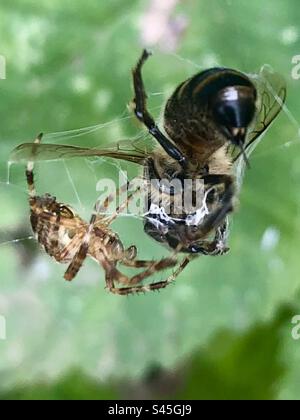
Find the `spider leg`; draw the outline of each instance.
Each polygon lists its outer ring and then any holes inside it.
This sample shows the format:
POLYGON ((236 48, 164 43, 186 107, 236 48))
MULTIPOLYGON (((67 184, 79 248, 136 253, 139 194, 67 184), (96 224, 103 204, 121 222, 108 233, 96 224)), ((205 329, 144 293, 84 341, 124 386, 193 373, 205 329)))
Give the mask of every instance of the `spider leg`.
MULTIPOLYGON (((136 189, 128 195, 126 200, 118 205, 115 211, 112 215, 107 215, 107 210, 109 206, 116 198, 118 199, 123 192, 128 192, 128 189, 133 181, 128 182, 119 188, 116 192, 111 194, 104 200, 103 204, 99 205, 98 200, 95 206, 98 215, 104 215, 101 218, 101 222, 104 223, 108 226, 117 218, 119 214, 125 210, 130 202, 141 190, 141 186, 139 184, 136 189)), ((146 182, 143 180, 142 178, 142 182, 146 182)), ((139 179, 138 177, 134 179, 139 179)))
MULTIPOLYGON (((88 228, 81 245, 65 273, 64 278, 69 281, 70 281, 76 276, 82 265, 88 253, 90 240, 94 227, 97 222, 99 212, 106 210, 113 197, 111 194, 105 201, 102 206, 99 206, 98 200, 95 204, 93 214, 92 214, 88 228)), ((119 213, 125 209, 130 201, 140 189, 138 189, 131 194, 130 194, 126 201, 118 207, 113 215, 107 218, 101 219, 101 222, 106 224, 107 226, 115 220, 119 213)), ((123 189, 127 190, 127 185, 121 187, 118 191, 119 195, 123 189)))
POLYGON ((164 270, 164 269, 174 267, 177 263, 177 256, 179 252, 180 252, 182 248, 182 244, 179 244, 177 248, 173 252, 171 257, 161 259, 157 261, 153 260, 136 260, 137 251, 136 247, 132 246, 127 250, 125 252, 125 259, 118 261, 125 266, 135 268, 148 268, 145 271, 131 278, 130 283, 125 283, 131 285, 139 283, 147 277, 152 275, 154 272, 164 270), (141 279, 137 279, 142 275, 144 277, 141 279))
MULTIPOLYGON (((28 161, 26 171, 26 175, 28 190, 30 202, 31 207, 37 195, 36 194, 35 184, 34 179, 34 172, 33 174, 34 166, 34 161, 28 161)), ((37 137, 34 142, 34 144, 39 144, 42 139, 43 135, 42 133, 37 136, 37 137)), ((35 153, 35 149, 33 145, 33 156, 35 153)))
POLYGON ((142 68, 151 53, 144 49, 143 52, 136 66, 132 71, 135 96, 133 101, 135 114, 139 121, 140 121, 148 128, 149 132, 160 144, 170 157, 177 161, 184 167, 186 163, 186 159, 179 149, 162 133, 156 124, 153 118, 148 111, 146 103, 147 102, 147 98, 142 77, 142 68))
POLYGON ((97 219, 97 214, 95 209, 92 215, 86 232, 83 238, 81 245, 78 250, 71 262, 64 275, 65 280, 72 281, 77 274, 81 268, 89 250, 90 240, 95 223, 97 219))
MULTIPOLYGON (((28 186, 29 201, 31 209, 34 210, 33 207, 36 201, 37 197, 34 179, 34 160, 28 161, 26 171, 27 186, 28 186)), ((51 250, 55 250, 58 245, 58 236, 60 215, 58 211, 55 223, 52 227, 50 224, 49 235, 50 241, 50 245, 48 248, 45 243, 45 250, 49 255, 53 256, 51 250)), ((34 145, 37 145, 41 143, 43 136, 41 132, 34 141, 34 145)), ((35 148, 33 145, 33 157, 35 154, 35 148)))
POLYGON ((56 219, 54 224, 50 232, 51 244, 50 248, 54 250, 58 248, 59 240, 59 235, 60 223, 61 217, 60 212, 57 212, 56 219))
POLYGON ((56 252, 57 252, 59 241, 60 216, 60 214, 58 210, 54 223, 49 223, 47 231, 45 231, 45 225, 41 226, 42 230, 41 231, 37 231, 38 239, 39 243, 42 243, 45 249, 46 253, 50 255, 52 257, 54 257, 56 252))
MULTIPOLYGON (((172 255, 172 257, 162 259, 157 262, 154 261, 156 260, 137 260, 133 258, 129 258, 127 257, 120 261, 121 264, 128 267, 135 268, 149 268, 151 271, 155 266, 159 267, 164 265, 165 263, 165 268, 167 268, 174 267, 176 264, 176 256, 179 251, 175 251, 172 255)), ((155 271, 161 271, 159 270, 161 269, 157 270, 155 271)))
MULTIPOLYGON (((152 291, 159 290, 165 288, 172 283, 173 283, 178 276, 186 267, 196 256, 190 255, 187 257, 185 257, 178 267, 166 280, 152 283, 147 285, 138 285, 126 287, 117 288, 114 286, 114 282, 112 278, 108 276, 107 279, 107 287, 111 293, 121 295, 128 295, 138 293, 144 293, 152 291)), ((133 284, 132 282, 128 284, 133 284)))
MULTIPOLYGON (((106 214, 109 206, 117 197, 118 199, 120 195, 128 190, 129 182, 127 182, 127 183, 123 185, 117 190, 116 194, 114 193, 110 194, 104 201, 103 204, 98 206, 98 202, 96 203, 97 209, 97 213, 102 216, 102 213, 106 219, 106 214)), ((108 224, 112 222, 110 222, 112 216, 107 216, 108 224)), ((120 206, 119 206, 116 211, 117 214, 120 210, 120 206)))
POLYGON ((59 263, 70 262, 72 259, 72 254, 78 250, 82 242, 82 237, 78 235, 76 235, 66 246, 61 249, 58 249, 58 248, 54 251, 52 256, 54 257, 56 261, 61 262, 59 263))
POLYGON ((128 267, 137 268, 148 268, 154 265, 154 261, 148 260, 133 260, 123 259, 125 260, 121 261, 121 264, 128 267))
POLYGON ((147 262, 143 261, 137 261, 137 263, 135 266, 133 263, 127 266, 138 268, 146 267, 146 269, 140 273, 130 278, 122 273, 114 267, 113 274, 113 280, 114 280, 125 285, 135 285, 141 282, 155 273, 175 266, 177 264, 177 260, 173 258, 165 258, 158 261, 147 262))
MULTIPOLYGON (((120 204, 114 213, 110 217, 109 215, 105 221, 106 222, 108 226, 109 225, 117 218, 119 214, 123 212, 127 207, 131 200, 141 191, 141 187, 138 187, 136 190, 129 194, 127 198, 124 202, 120 204)), ((119 196, 119 189, 117 193, 118 195, 116 196, 119 196)))

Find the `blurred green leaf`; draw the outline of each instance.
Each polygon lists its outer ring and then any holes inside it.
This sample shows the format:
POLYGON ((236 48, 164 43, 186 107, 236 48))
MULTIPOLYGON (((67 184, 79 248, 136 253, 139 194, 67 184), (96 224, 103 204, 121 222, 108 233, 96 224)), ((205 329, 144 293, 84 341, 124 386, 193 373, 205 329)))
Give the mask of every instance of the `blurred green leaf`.
POLYGON ((272 322, 256 325, 244 334, 234 334, 228 331, 220 332, 198 356, 193 359, 187 374, 187 384, 183 392, 179 394, 178 399, 212 399, 231 400, 236 399, 245 400, 265 400, 276 399, 278 395, 278 388, 287 371, 288 366, 284 362, 282 353, 283 347, 283 331, 289 324, 294 312, 290 309, 286 308, 280 311, 272 322))
POLYGON ((117 395, 116 391, 109 387, 102 386, 97 382, 87 377, 79 371, 73 371, 56 382, 47 384, 43 382, 33 386, 32 385, 16 388, 6 393, 0 394, 0 399, 3 400, 112 400, 117 399, 117 395))
MULTIPOLYGON (((0 6, 3 21, 0 30, 0 53, 7 58, 7 80, 0 80, 1 97, 0 188, 1 215, 0 228, 0 313, 7 319, 7 341, 0 341, 0 388, 14 387, 25 379, 27 383, 49 379, 54 380, 74 366, 102 381, 127 377, 138 378, 154 363, 170 369, 199 348, 204 346, 221 331, 229 331, 234 335, 246 331, 258 322, 270 321, 282 303, 293 301, 299 288, 300 164, 298 129, 298 105, 297 82, 291 79, 291 59, 298 51, 300 9, 297 0, 265 2, 207 0, 182 2, 177 9, 187 17, 189 25, 178 47, 178 55, 156 52, 144 70, 148 91, 160 95, 150 95, 149 104, 157 118, 164 100, 177 84, 198 70, 217 63, 250 72, 257 70, 265 63, 270 64, 287 79, 289 113, 282 113, 251 158, 251 171, 247 172, 240 200, 240 208, 233 218, 230 243, 231 253, 223 258, 200 258, 192 264, 173 286, 159 294, 133 297, 126 299, 108 295, 104 290, 103 271, 93 262, 89 260, 72 285, 62 281, 64 267, 57 265, 41 251, 26 267, 20 264, 19 251, 12 243, 6 244, 7 232, 18 231, 20 226, 29 229, 28 209, 23 166, 12 166, 10 174, 10 185, 6 185, 8 153, 21 142, 31 140, 40 130, 49 133, 117 121, 85 137, 58 137, 55 141, 85 146, 99 146, 145 133, 125 109, 132 96, 130 71, 140 53, 139 22, 148 2, 116 0, 100 4, 97 0, 62 2, 46 0, 42 2, 13 0, 0 6), (271 232, 271 241, 264 240, 271 232)), ((119 168, 106 161, 42 162, 36 169, 39 193, 52 192, 62 201, 73 205, 84 217, 88 218, 97 196, 95 181, 104 177, 118 177, 119 168)), ((137 243, 141 257, 159 257, 168 252, 145 236, 140 220, 119 219, 113 226, 127 245, 137 243)), ((238 375, 237 366, 241 365, 246 370, 248 353, 237 343, 237 350, 222 354, 219 381, 225 385, 229 375, 238 375), (236 353, 239 362, 232 365, 236 353)), ((282 395, 296 397, 299 372, 296 347, 287 341, 291 356, 286 364, 291 373, 283 384, 282 395)), ((263 393, 258 372, 256 397, 274 396, 270 388, 271 379, 281 375, 280 366, 274 362, 263 393)), ((251 360, 263 369, 263 360, 259 353, 251 360)), ((132 175, 137 172, 133 166, 121 164, 132 175)), ((216 376, 202 367, 199 374, 216 376)), ((216 386, 214 395, 221 395, 221 386, 216 386)), ((276 333, 269 343, 276 348, 276 333)), ((211 384, 209 396, 213 397, 214 388, 211 384)), ((249 336, 249 345, 257 339, 249 336)), ((228 338, 234 348, 235 338, 228 338)), ((228 390, 233 396, 235 387, 228 390)))

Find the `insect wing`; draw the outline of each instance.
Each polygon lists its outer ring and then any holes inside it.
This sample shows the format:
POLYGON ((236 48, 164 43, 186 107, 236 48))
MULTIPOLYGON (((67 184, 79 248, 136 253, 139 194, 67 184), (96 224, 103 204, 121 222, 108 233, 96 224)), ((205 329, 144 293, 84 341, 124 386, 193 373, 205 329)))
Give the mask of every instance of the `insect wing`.
POLYGON ((68 145, 48 144, 43 143, 43 144, 24 143, 16 147, 12 152, 10 156, 10 163, 25 163, 32 160, 37 161, 42 161, 60 160, 83 157, 87 158, 92 157, 107 157, 132 162, 138 164, 143 164, 148 155, 147 152, 135 147, 133 143, 126 142, 120 142, 111 147, 101 149, 95 148, 86 148, 68 145))
MULTIPOLYGON (((254 122, 248 133, 245 146, 245 150, 248 158, 259 143, 262 137, 261 136, 271 124, 280 112, 286 100, 286 83, 282 76, 272 70, 270 66, 266 65, 263 66, 258 74, 248 75, 256 87, 258 94, 258 106, 257 104, 258 111, 254 122)), ((238 148, 234 148, 233 153, 233 161, 236 162, 241 157, 241 153, 238 148)))

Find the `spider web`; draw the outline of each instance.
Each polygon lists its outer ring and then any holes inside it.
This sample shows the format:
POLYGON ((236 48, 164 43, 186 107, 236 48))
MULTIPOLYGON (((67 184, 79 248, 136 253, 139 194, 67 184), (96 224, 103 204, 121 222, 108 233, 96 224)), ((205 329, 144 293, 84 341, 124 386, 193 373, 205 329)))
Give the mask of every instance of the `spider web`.
MULTIPOLYGON (((43 140, 44 142, 55 143, 74 144, 69 141, 83 137, 101 130, 119 126, 122 122, 132 120, 132 115, 126 108, 122 115, 108 122, 85 127, 58 132, 45 133, 43 140)), ((47 162, 42 165, 36 162, 35 169, 35 178, 39 178, 39 166, 42 166, 46 173, 56 163, 63 167, 68 184, 68 190, 72 191, 73 197, 71 204, 81 215, 85 212, 87 217, 92 210, 93 205, 84 203, 79 190, 74 179, 74 175, 70 167, 72 165, 69 159, 65 160, 60 159, 47 162)), ((99 171, 101 176, 105 175, 105 168, 101 173, 101 167, 108 165, 114 169, 116 179, 121 176, 124 184, 130 180, 122 164, 117 160, 109 159, 104 157, 102 158, 81 158, 80 161, 86 168, 90 174, 90 184, 95 186, 99 180, 99 171)), ((4 189, 10 189, 16 194, 21 194, 25 196, 27 202, 27 189, 24 182, 24 187, 12 181, 14 166, 11 162, 7 161, 7 172, 6 179, 0 180, 0 187, 4 189)), ((31 233, 27 236, 8 238, 14 234, 8 229, 0 227, 0 247, 25 243, 27 241, 36 240, 31 233)), ((136 135, 126 139, 129 142, 141 141, 147 137, 145 130, 139 130, 136 135)), ((122 216, 126 216, 134 218, 141 218, 141 216, 123 213, 122 216)), ((161 96, 164 92, 156 92, 148 96, 161 96)), ((94 148, 100 148, 104 145, 100 143, 92 147, 94 148)), ((150 111, 156 111, 162 107, 152 107, 150 111)), ((38 191, 38 194, 43 195, 45 191, 38 191)), ((24 180, 25 178, 25 166, 24 168, 24 180)), ((122 138, 118 141, 122 142, 122 138)))
MULTIPOLYGON (((9 303, 20 315, 20 328, 16 328, 16 341, 10 339, 10 348, 3 358, 2 385, 15 383, 25 377, 27 382, 37 378, 39 382, 45 373, 48 378, 56 377, 74 362, 99 379, 104 380, 118 373, 120 377, 141 375, 150 360, 172 369, 180 359, 208 342, 209 337, 221 329, 243 329, 260 319, 267 319, 276 304, 291 300, 291 287, 297 283, 297 271, 280 289, 274 272, 264 271, 257 252, 251 257, 251 245, 246 254, 237 248, 237 259, 242 255, 245 269, 234 271, 236 280, 241 273, 243 281, 231 281, 222 262, 203 270, 207 260, 190 272, 186 282, 178 282, 176 287, 157 298, 150 296, 127 300, 109 299, 105 294, 95 293, 95 286, 89 294, 86 286, 92 276, 87 275, 83 287, 77 281, 75 287, 59 289, 59 283, 54 283, 55 263, 49 259, 51 274, 45 277, 43 261, 48 259, 43 252, 39 251, 38 266, 18 284, 19 269, 17 275, 4 267, 1 280, 4 290, 6 281, 9 295, 9 303), (247 259, 261 267, 250 280, 246 278, 247 259), (23 317, 33 332, 22 331, 23 317), (20 287, 22 291, 27 305, 20 299, 20 287), (15 379, 9 378, 9 371, 14 371, 15 379), (42 325, 35 330, 35 319, 42 325), (11 288, 10 281, 14 277, 14 289, 11 288), (51 279, 46 286, 40 282, 51 279), (33 298, 28 292, 34 288, 33 298), (76 353, 76 348, 80 348, 82 354, 76 353), (40 303, 35 296, 41 296, 40 303), (198 281, 199 273, 203 281, 198 281), (160 328, 156 327, 159 318, 160 328), (194 280, 201 285, 199 289, 194 280), (46 361, 39 364, 41 358, 46 361), (47 307, 47 300, 52 303, 47 307), (71 316, 74 324, 70 324, 71 316)), ((5 190, 12 198, 11 203, 22 203, 22 209, 13 211, 1 200, 0 254, 9 247, 34 244, 29 227, 28 203, 24 175, 24 168, 20 166, 21 176, 16 176, 17 167, 8 168, 8 175, 1 172, 0 189, 5 190), (29 232, 17 232, 15 226, 26 222, 29 232)), ((37 163, 35 170, 39 193, 63 191, 58 198, 71 204, 79 213, 85 212, 88 218, 96 197, 86 195, 78 181, 78 167, 69 161, 37 163), (63 185, 53 181, 50 177, 58 169, 66 175, 63 185)), ((284 107, 279 119, 287 119, 288 138, 284 138, 283 130, 275 146, 271 138, 266 139, 251 157, 250 163, 253 168, 246 175, 256 170, 254 161, 263 161, 272 155, 286 153, 292 146, 300 143, 299 124, 289 105, 284 107)), ((202 33, 194 26, 194 44, 209 41, 214 35, 214 25, 221 25, 219 9, 229 7, 231 15, 227 25, 232 29, 237 24, 233 20, 238 2, 227 0, 213 8, 211 2, 201 2, 201 25, 209 24, 202 33)), ((116 118, 83 128, 47 134, 45 142, 80 144, 86 135, 111 129, 115 134, 120 124, 126 122, 131 116, 125 112, 116 118)), ((110 174, 125 170, 119 162, 105 159, 81 160, 80 167, 86 169, 85 183, 95 195, 95 187, 100 175, 111 169, 110 174)), ((196 61, 190 58, 196 56, 189 52, 184 56, 174 53, 164 54, 163 60, 175 59, 176 66, 186 68, 186 77, 202 69, 219 63, 213 47, 209 44, 207 56, 196 61)), ((118 30, 120 23, 109 19, 109 27, 101 28, 101 39, 97 38, 97 49, 103 38, 118 30)), ((290 273, 288 263, 284 272, 280 271, 280 261, 273 258, 277 256, 273 252, 269 259, 277 271, 286 278, 290 273)), ((22 28, 22 18, 15 22, 15 33, 22 37, 28 18, 22 28)), ((247 13, 243 13, 247 21, 239 26, 241 38, 246 27, 256 23, 249 20, 247 13)), ((244 176, 244 164, 241 159, 237 175, 242 186, 244 176)), ((122 51, 130 36, 123 42, 118 32, 117 49, 112 51, 122 51)), ((274 25, 269 25, 271 36, 278 41, 275 18, 274 25)), ((168 74, 163 74, 157 86, 167 86, 168 74)), ((161 96, 162 102, 167 96, 165 92, 152 92, 153 98, 161 96)), ((145 131, 137 129, 136 137, 142 140, 147 135, 145 131)), ((175 87, 174 79, 167 87, 170 94, 175 87)), ((94 284, 99 284, 98 270, 96 266, 94 284)), ((43 38, 43 31, 37 31, 35 39, 43 38)), ((126 32, 130 31, 123 8, 126 32)), ((279 3, 269 8, 278 13, 279 3)), ((5 308, 6 302, 0 294, 0 304, 5 308)), ((241 55, 243 57, 248 54, 246 45, 241 55)), ((272 174, 268 172, 265 176, 271 182, 272 174)), ((69 26, 63 14, 63 26, 69 26)), ((200 20, 195 13, 190 19, 200 20)), ((299 362, 295 357, 295 373, 299 362)), ((31 57, 24 51, 22 58, 31 57)), ((120 219, 120 226, 128 221, 120 219)), ((156 53, 153 59, 160 63, 156 53)), ((14 265, 14 258, 7 265, 14 265)), ((259 34, 257 38, 262 41, 263 36, 259 34)), ((258 1, 256 6, 259 10, 261 5, 258 1)), ((36 126, 33 114, 32 125, 36 126)), ((9 323, 15 322, 12 315, 9 323)), ((24 62, 20 61, 20 67, 24 67, 24 62)), ((287 30, 285 37, 291 37, 287 30)), ((112 135, 113 140, 120 137, 112 135)), ((272 126, 268 132, 271 136, 272 126)))
MULTIPOLYGON (((106 122, 80 128, 57 132, 44 133, 44 142, 55 143, 73 144, 72 140, 81 138, 108 128, 113 128, 119 126, 122 122, 126 122, 132 119, 132 113, 127 109, 118 117, 106 122)), ((288 120, 295 132, 294 136, 282 144, 274 146, 270 144, 269 150, 255 152, 255 159, 264 159, 270 154, 279 151, 283 151, 295 144, 300 143, 300 124, 294 114, 285 103, 282 108, 282 112, 288 120)), ((124 182, 130 181, 122 165, 119 161, 102 157, 102 158, 87 159, 83 158, 81 160, 91 174, 91 182, 96 184, 99 179, 98 171, 100 167, 107 164, 116 170, 116 174, 122 174, 124 182)), ((71 170, 69 166, 69 160, 59 160, 59 163, 63 166, 69 186, 69 190, 72 191, 74 198, 72 204, 80 213, 90 211, 92 207, 89 205, 89 211, 78 189, 71 170)), ((29 234, 21 237, 8 238, 13 234, 4 228, 0 228, 0 247, 19 244, 34 240, 33 234, 29 234)), ((11 188, 20 193, 27 194, 27 190, 19 185, 15 184, 11 181, 11 163, 7 160, 7 179, 0 182, 1 188, 11 188)), ((174 57, 178 61, 178 65, 183 63, 189 68, 193 68, 198 72, 204 67, 192 60, 175 53, 171 52, 163 54, 174 57)), ((245 163, 242 156, 235 165, 235 172, 239 188, 242 188, 245 171, 245 163)), ((149 99, 159 96, 162 98, 162 105, 149 108, 151 112, 162 112, 166 96, 165 92, 148 92, 149 99)), ((148 135, 144 128, 133 137, 126 139, 129 141, 143 141, 148 135)), ((253 153, 257 146, 262 140, 267 133, 263 133, 259 142, 254 145, 248 152, 249 156, 253 153)), ((143 216, 132 214, 123 214, 121 215, 141 220, 143 216)), ((272 87, 269 86, 274 99, 280 101, 275 92, 272 92, 272 87)), ((54 161, 46 162, 46 166, 52 167, 54 161)), ((103 146, 100 142, 95 148, 103 146)))
MULTIPOLYGON (((54 142, 56 143, 63 142, 84 136, 100 130, 118 125, 122 121, 132 118, 126 111, 122 115, 110 121, 81 128, 58 132, 46 133, 44 140, 46 142, 54 142)), ((289 121, 296 131, 295 136, 276 148, 283 149, 299 142, 299 137, 300 127, 299 123, 289 108, 285 104, 283 110, 289 121)), ((68 162, 64 161, 62 163, 64 166, 67 178, 69 182, 69 188, 74 194, 76 205, 80 210, 84 210, 84 203, 77 188, 71 171, 68 162)), ((95 181, 97 180, 95 166, 99 166, 108 161, 111 166, 115 167, 117 171, 122 171, 121 163, 113 162, 104 158, 93 160, 85 160, 85 164, 93 176, 95 181)), ((198 71, 204 67, 206 63, 198 63, 191 59, 172 52, 166 53, 165 51, 165 56, 169 55, 175 58, 179 64, 185 65, 198 71)), ((122 24, 126 24, 128 16, 125 14, 108 29, 107 27, 102 37, 109 38, 122 24)), ((239 185, 242 185, 244 170, 244 164, 242 158, 238 163, 236 170, 239 185)), ((10 167, 8 162, 8 171, 7 180, 1 182, 1 185, 18 188, 26 194, 26 190, 17 185, 13 185, 10 181, 10 167)), ((25 241, 27 238, 16 238, 9 241, 4 241, 0 242, 0 247, 16 241, 25 241)), ((269 152, 260 153, 256 152, 255 159, 264 158, 269 152)), ((164 96, 165 92, 152 92, 148 96, 164 96)), ((143 131, 134 138, 140 139, 146 136, 145 132, 143 131)), ((226 6, 229 8, 233 7, 232 0, 226 0, 226 6)), ((170 14, 174 8, 177 2, 170 2, 170 14)), ((31 234, 27 240, 32 239, 31 234)), ((274 146, 270 146, 274 152, 274 146)), ((129 216, 135 217, 133 214, 129 216)), ((211 65, 214 63, 208 63, 211 65)))

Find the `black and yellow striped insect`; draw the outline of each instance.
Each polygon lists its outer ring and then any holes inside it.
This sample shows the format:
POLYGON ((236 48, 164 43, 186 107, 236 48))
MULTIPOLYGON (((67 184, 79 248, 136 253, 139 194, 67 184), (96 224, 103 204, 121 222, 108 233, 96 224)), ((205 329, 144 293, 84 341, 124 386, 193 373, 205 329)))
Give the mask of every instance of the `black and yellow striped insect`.
MULTIPOLYGON (((132 72, 134 92, 133 107, 137 119, 145 125, 155 142, 154 147, 150 150, 144 145, 138 148, 134 141, 129 149, 127 141, 125 149, 120 143, 108 149, 92 149, 69 146, 42 144, 35 149, 37 158, 46 160, 84 156, 104 156, 128 161, 142 166, 146 186, 153 179, 158 181, 148 194, 148 205, 144 220, 144 231, 157 241, 176 252, 182 252, 186 255, 177 273, 181 270, 197 255, 221 255, 227 252, 228 215, 234 210, 236 198, 238 191, 236 173, 236 167, 238 163, 249 166, 248 159, 251 151, 259 141, 261 135, 269 126, 279 113, 284 103, 286 95, 285 83, 279 75, 264 67, 258 74, 248 75, 236 70, 225 68, 214 68, 200 72, 178 86, 167 102, 164 111, 163 129, 160 129, 147 109, 147 98, 142 77, 142 67, 150 55, 145 49, 132 72), (190 186, 192 199, 190 204, 194 204, 197 191, 196 181, 202 181, 202 202, 198 207, 193 205, 178 207, 178 200, 186 191, 185 180, 191 180, 190 186), (175 179, 183 187, 178 190, 173 186, 175 179)), ((31 160, 33 155, 32 144, 23 144, 13 152, 11 161, 31 160)))

